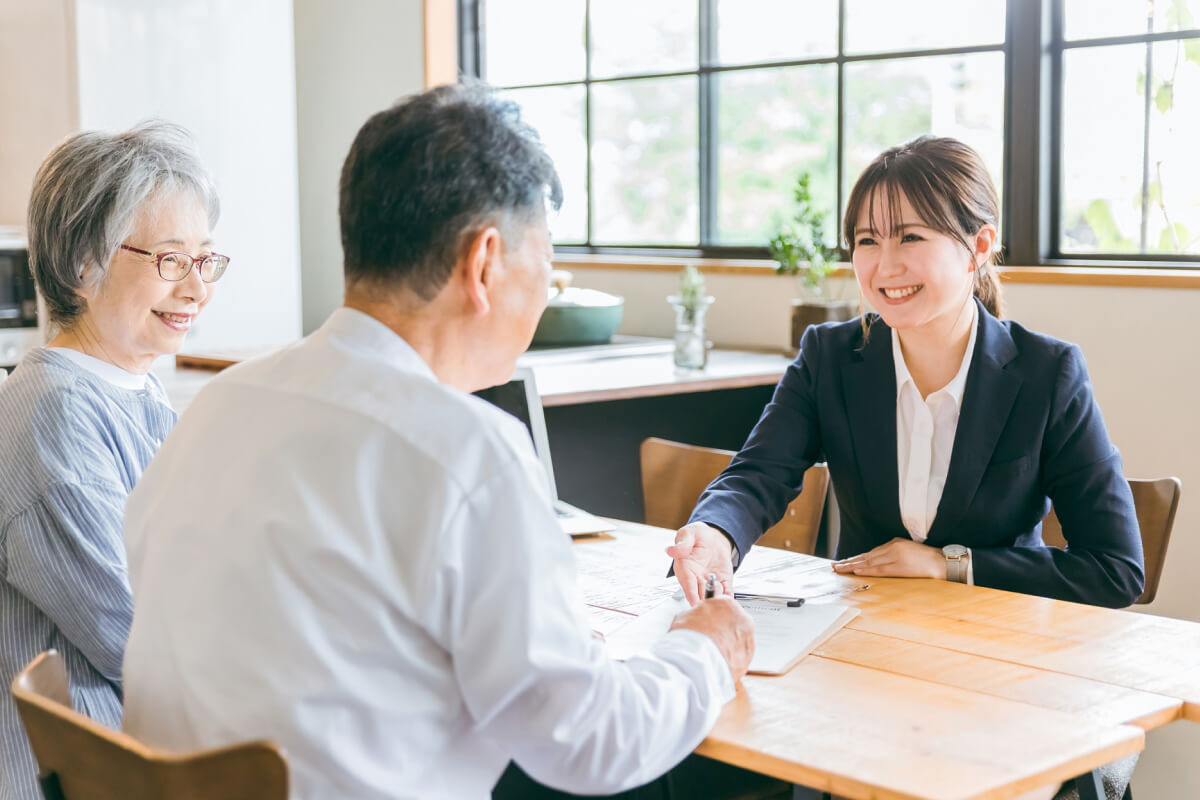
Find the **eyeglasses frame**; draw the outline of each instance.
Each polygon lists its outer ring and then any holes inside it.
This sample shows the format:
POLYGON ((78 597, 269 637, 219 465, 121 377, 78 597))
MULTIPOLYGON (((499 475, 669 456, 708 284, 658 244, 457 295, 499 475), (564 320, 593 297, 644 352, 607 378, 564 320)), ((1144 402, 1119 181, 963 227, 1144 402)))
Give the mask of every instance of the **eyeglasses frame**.
POLYGON ((200 266, 199 272, 202 282, 209 284, 217 282, 223 275, 224 271, 213 280, 205 280, 203 276, 203 262, 211 258, 216 257, 225 259, 227 268, 231 258, 213 251, 202 258, 198 258, 182 251, 166 251, 159 253, 155 253, 125 244, 119 244, 120 249, 155 258, 156 268, 161 279, 170 282, 179 282, 187 278, 199 262, 200 266), (161 262, 165 257, 174 255, 185 256, 191 261, 188 271, 178 278, 168 278, 161 272, 161 262))

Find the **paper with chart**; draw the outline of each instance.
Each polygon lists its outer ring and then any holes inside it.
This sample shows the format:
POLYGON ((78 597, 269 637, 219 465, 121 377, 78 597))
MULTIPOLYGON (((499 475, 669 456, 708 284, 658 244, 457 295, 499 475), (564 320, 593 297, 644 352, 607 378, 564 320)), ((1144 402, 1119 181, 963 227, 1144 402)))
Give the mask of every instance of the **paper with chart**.
MULTIPOLYGON (((780 600, 738 600, 755 622, 755 653, 748 671, 760 674, 782 674, 860 613, 858 609, 833 603, 806 605, 793 609, 780 600)), ((681 596, 669 599, 608 634, 606 640, 608 651, 613 658, 621 659, 649 651, 658 640, 666 634, 674 617, 689 606, 681 596)))

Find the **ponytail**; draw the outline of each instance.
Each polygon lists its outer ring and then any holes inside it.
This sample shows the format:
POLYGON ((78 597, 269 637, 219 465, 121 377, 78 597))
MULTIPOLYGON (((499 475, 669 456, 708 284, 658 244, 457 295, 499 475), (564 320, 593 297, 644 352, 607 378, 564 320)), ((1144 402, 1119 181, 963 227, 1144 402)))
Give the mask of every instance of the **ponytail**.
POLYGON ((989 314, 998 319, 1003 319, 1005 314, 1005 306, 1002 287, 997 274, 995 264, 990 260, 975 271, 974 286, 974 296, 979 299, 989 314))

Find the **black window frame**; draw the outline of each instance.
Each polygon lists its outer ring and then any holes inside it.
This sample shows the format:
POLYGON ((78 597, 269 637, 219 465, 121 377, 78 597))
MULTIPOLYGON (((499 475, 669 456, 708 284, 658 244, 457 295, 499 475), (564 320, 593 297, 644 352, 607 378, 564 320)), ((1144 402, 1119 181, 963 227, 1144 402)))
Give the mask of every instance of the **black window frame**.
MULTIPOLYGON (((584 80, 550 82, 504 86, 513 89, 584 85, 587 152, 587 185, 592 186, 590 85, 652 77, 696 76, 699 84, 699 246, 657 245, 558 245, 555 252, 569 254, 735 259, 768 259, 768 248, 712 244, 717 225, 716 146, 712 146, 718 118, 717 74, 744 70, 830 64, 837 65, 836 209, 840 212, 844 202, 844 160, 845 64, 852 63, 1002 51, 1005 59, 1001 238, 1004 263, 1021 266, 1061 266, 1171 268, 1198 268, 1200 255, 1164 254, 1062 253, 1060 237, 1061 156, 1064 53, 1070 49, 1131 43, 1200 38, 1200 31, 1165 32, 1065 41, 1065 0, 1007 0, 1004 43, 849 55, 845 54, 846 0, 838 1, 838 48, 836 56, 720 66, 712 64, 717 0, 698 0, 700 21, 699 58, 697 69, 593 78, 589 46, 584 80)), ((458 0, 459 69, 463 76, 481 77, 485 43, 479 32, 484 0, 458 0)), ((593 213, 590 188, 587 213, 589 240, 593 213)), ((585 0, 585 26, 590 25, 590 0, 585 0)), ((590 42, 590 32, 585 28, 585 41, 590 42)))

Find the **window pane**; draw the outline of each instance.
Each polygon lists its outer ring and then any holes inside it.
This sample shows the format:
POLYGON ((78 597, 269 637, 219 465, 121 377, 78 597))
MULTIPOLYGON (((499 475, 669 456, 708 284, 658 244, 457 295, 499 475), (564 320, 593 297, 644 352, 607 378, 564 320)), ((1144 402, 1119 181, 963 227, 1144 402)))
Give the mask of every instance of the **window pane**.
POLYGON ((668 244, 691 245, 698 244, 698 88, 695 76, 599 83, 592 86, 593 244, 668 244))
POLYGON ((1062 252, 1200 254, 1200 160, 1195 158, 1195 143, 1200 140, 1200 50, 1187 51, 1186 42, 1171 41, 1154 44, 1150 84, 1148 182, 1143 190, 1143 146, 1147 120, 1145 97, 1145 44, 1067 50, 1064 65, 1061 238, 1062 252))
POLYGON ((586 67, 585 36, 585 0, 487 0, 483 5, 485 15, 481 22, 480 35, 484 57, 483 76, 494 85, 513 85, 584 80, 586 67))
POLYGON ((1194 29, 1200 21, 1200 0, 1065 0, 1065 38, 1069 40, 1143 34, 1149 31, 1159 32, 1194 29))
POLYGON ((718 0, 717 9, 717 63, 734 64, 812 58, 836 55, 838 42, 838 0, 808 0, 802 3, 791 0, 718 0))
POLYGON ((737 71, 718 75, 718 104, 720 124, 718 226, 718 245, 765 245, 791 209, 794 181, 803 170, 811 173, 813 197, 823 204, 828 213, 829 225, 825 240, 833 245, 837 235, 834 213, 836 205, 837 77, 835 65, 817 65, 800 67, 737 71))
POLYGON ((883 150, 925 133, 957 138, 981 153, 999 192, 1002 185, 1004 79, 1004 57, 1002 53, 985 53, 853 63, 846 66, 845 198, 861 171, 883 150))
POLYGON ((1002 44, 1005 39, 1005 0, 870 0, 846 0, 846 49, 848 53, 878 52, 994 44, 1002 44))
POLYGON ((634 74, 695 69, 698 64, 698 3, 694 0, 604 0, 591 3, 592 76, 600 78, 634 74))
POLYGON ((523 106, 523 118, 537 129, 549 153, 553 159, 563 185, 564 201, 559 214, 550 218, 550 227, 554 243, 573 244, 585 243, 587 236, 587 200, 584 86, 572 86, 511 90, 503 94, 523 106))

